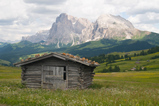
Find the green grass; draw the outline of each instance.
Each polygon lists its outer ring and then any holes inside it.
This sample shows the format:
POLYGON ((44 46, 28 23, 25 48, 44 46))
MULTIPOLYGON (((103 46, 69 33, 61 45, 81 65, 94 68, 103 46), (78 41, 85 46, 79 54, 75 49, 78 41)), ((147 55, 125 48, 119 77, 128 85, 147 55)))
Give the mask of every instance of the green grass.
POLYGON ((44 106, 48 105, 53 106, 67 106, 65 105, 72 106, 94 106, 98 105, 107 106, 120 106, 118 105, 125 106, 158 106, 159 104, 159 70, 151 71, 131 72, 109 73, 96 73, 93 82, 92 86, 91 86, 87 89, 82 89, 84 90, 79 89, 61 90, 33 89, 26 88, 23 86, 21 84, 20 74, 21 72, 19 68, 12 67, 8 67, 0 66, 0 104, 6 105, 17 106, 44 106))
POLYGON ((10 67, 0 66, 0 79, 19 79, 21 78, 20 74, 21 76, 21 69, 16 67, 10 67))
MULTIPOLYGON (((109 66, 113 66, 117 65, 119 66, 121 71, 129 71, 134 67, 138 66, 138 67, 142 66, 140 67, 146 67, 148 71, 149 70, 154 70, 159 69, 159 58, 155 59, 150 59, 153 57, 157 55, 159 55, 159 52, 151 54, 148 55, 142 56, 140 56, 132 57, 131 60, 129 60, 121 59, 117 60, 113 63, 108 64, 108 66, 106 67, 106 62, 101 64, 100 65, 100 66, 95 69, 95 72, 102 72, 102 71, 104 68, 108 68, 109 66), (138 62, 140 63, 135 63, 138 62)), ((134 54, 130 52, 129 54, 134 54)), ((122 53, 121 53, 119 54, 124 54, 122 53)))

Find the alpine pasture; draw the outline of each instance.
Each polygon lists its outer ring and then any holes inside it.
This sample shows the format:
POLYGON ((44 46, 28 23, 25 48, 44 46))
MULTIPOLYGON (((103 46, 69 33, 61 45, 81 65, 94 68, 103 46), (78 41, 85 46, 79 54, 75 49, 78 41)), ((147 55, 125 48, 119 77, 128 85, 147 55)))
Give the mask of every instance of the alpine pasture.
POLYGON ((76 89, 66 90, 68 89, 62 90, 59 89, 55 90, 40 89, 36 89, 24 88, 26 87, 21 84, 21 69, 19 68, 12 67, 0 66, 0 105, 33 106, 42 106, 46 105, 51 106, 67 106, 65 105, 72 106, 93 106, 97 105, 104 106, 141 106, 155 106, 159 105, 159 71, 158 69, 154 70, 142 71, 117 72, 111 73, 96 73, 93 82, 92 86, 86 89, 76 89))

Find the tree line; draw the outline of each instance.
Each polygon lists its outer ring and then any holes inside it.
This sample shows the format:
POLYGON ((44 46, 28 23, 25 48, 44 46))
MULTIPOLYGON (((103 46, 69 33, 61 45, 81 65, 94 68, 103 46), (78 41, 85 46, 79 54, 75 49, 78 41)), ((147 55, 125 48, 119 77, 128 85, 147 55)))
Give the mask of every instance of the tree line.
POLYGON ((102 71, 103 73, 108 72, 120 72, 120 70, 119 66, 115 65, 113 69, 113 66, 109 66, 109 68, 108 69, 104 68, 102 71))
POLYGON ((146 51, 143 50, 139 53, 134 53, 134 56, 141 56, 150 54, 154 53, 159 52, 159 46, 158 46, 151 48, 146 51))

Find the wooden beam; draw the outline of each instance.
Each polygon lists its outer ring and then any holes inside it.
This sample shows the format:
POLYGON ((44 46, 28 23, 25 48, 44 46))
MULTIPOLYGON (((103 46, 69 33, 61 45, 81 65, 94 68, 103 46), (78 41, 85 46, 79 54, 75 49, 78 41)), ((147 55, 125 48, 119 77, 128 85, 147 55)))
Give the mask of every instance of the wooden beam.
POLYGON ((68 88, 68 78, 69 80, 68 73, 69 65, 66 65, 66 88, 68 88))
POLYGON ((41 88, 43 88, 43 73, 44 75, 43 70, 43 66, 42 64, 41 71, 41 88))
POLYGON ((53 56, 60 59, 65 60, 66 60, 66 59, 58 55, 54 54, 51 56, 53 56))

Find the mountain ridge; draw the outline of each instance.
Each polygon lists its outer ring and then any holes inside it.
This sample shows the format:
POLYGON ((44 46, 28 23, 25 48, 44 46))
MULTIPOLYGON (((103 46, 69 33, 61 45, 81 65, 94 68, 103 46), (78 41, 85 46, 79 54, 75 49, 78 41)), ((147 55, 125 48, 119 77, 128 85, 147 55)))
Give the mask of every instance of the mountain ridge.
POLYGON ((69 53, 75 55, 79 55, 82 57, 87 57, 96 56, 104 53, 105 54, 118 51, 119 52, 124 52, 138 50, 148 49, 152 47, 154 47, 155 46, 150 44, 146 41, 140 41, 130 40, 119 41, 111 39, 102 39, 98 41, 93 41, 84 43, 79 45, 76 45, 71 47, 59 48, 55 48, 54 45, 42 45, 38 43, 32 43, 28 41, 22 41, 16 44, 9 44, 0 49, 0 59, 8 61, 12 63, 20 61, 21 57, 26 57, 22 59, 25 59, 30 57, 30 54, 34 54, 48 52, 55 52, 64 53, 62 52, 69 53))
POLYGON ((132 23, 125 19, 120 16, 114 16, 110 14, 106 15, 102 15, 98 17, 98 18, 94 23, 89 21, 89 20, 84 18, 80 18, 74 17, 65 13, 62 13, 57 17, 55 22, 53 23, 51 28, 44 33, 43 31, 32 36, 24 37, 23 36, 22 40, 27 40, 33 43, 36 43, 41 41, 41 40, 46 42, 42 43, 45 45, 53 44, 57 45, 54 47, 59 48, 64 46, 62 45, 66 45, 71 46, 80 44, 91 41, 96 41, 104 38, 105 39, 114 39, 119 40, 132 39, 136 39, 147 35, 151 33, 152 32, 145 31, 141 31, 133 27, 132 23))

